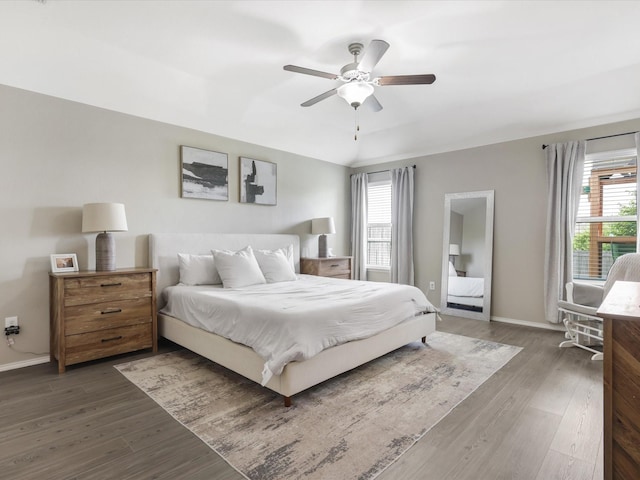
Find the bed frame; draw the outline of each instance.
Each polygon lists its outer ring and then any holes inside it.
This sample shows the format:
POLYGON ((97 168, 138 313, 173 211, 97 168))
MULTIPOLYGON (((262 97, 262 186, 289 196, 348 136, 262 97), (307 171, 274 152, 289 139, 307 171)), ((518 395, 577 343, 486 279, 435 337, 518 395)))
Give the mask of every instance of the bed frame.
MULTIPOLYGON (((435 313, 419 315, 374 336, 332 347, 305 361, 288 363, 280 375, 274 375, 265 386, 283 396, 285 406, 290 407, 293 395, 419 339, 426 342, 426 336, 435 331, 435 313)), ((249 245, 256 249, 274 249, 293 244, 294 249, 296 272, 299 272, 299 239, 298 235, 276 234, 198 234, 180 233, 176 234, 151 234, 149 238, 150 267, 157 269, 157 304, 159 310, 166 304, 161 294, 165 287, 177 284, 179 280, 177 253, 208 254, 213 249, 237 250, 249 245)), ((160 335, 241 375, 256 382, 261 383, 264 360, 249 347, 233 342, 225 338, 191 326, 171 316, 158 314, 158 327, 160 335)))

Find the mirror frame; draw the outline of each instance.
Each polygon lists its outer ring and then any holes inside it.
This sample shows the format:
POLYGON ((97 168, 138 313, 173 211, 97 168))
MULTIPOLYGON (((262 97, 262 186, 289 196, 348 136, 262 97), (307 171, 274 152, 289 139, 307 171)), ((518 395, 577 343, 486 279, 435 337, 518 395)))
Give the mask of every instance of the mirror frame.
POLYGON ((445 194, 443 234, 441 297, 440 309, 442 314, 479 320, 490 321, 490 316, 492 281, 492 269, 494 205, 494 190, 484 191, 445 194), (451 201, 458 199, 475 199, 486 199, 485 237, 484 254, 484 277, 483 312, 477 312, 447 307, 449 259, 450 230, 451 226, 451 201))

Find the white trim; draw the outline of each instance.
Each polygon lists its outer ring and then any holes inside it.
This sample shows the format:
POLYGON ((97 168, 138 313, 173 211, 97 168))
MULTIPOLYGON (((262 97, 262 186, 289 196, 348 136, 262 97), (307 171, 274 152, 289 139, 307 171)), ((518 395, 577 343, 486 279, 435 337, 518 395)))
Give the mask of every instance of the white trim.
POLYGON ((5 364, 0 365, 0 372, 12 370, 46 363, 50 361, 50 356, 43 356, 27 360, 5 364))
POLYGON ((390 267, 376 266, 367 266, 366 269, 368 271, 375 272, 386 273, 390 272, 390 267))
MULTIPOLYGON (((637 215, 629 215, 627 216, 607 216, 585 217, 577 217, 576 223, 583 223, 606 222, 633 222, 637 221, 637 215)), ((611 237, 613 241, 616 237, 611 237)))
POLYGON ((491 316, 491 321, 519 325, 556 331, 560 331, 565 332, 565 327, 561 324, 556 324, 536 322, 507 318, 503 317, 491 316))

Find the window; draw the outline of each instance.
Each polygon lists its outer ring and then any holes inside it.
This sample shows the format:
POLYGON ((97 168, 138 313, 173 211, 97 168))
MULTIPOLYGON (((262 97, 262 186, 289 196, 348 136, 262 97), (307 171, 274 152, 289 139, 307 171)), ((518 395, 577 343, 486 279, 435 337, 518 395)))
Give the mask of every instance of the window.
POLYGON ((391 241, 391 184, 390 179, 377 180, 371 174, 369 177, 368 189, 367 210, 368 214, 367 225, 368 244, 367 251, 367 268, 379 268, 390 269, 391 241))
POLYGON ((617 257, 625 253, 636 252, 637 242, 637 152, 633 149, 586 155, 582 188, 573 244, 573 257, 574 279, 593 280, 605 280, 610 267, 617 257))

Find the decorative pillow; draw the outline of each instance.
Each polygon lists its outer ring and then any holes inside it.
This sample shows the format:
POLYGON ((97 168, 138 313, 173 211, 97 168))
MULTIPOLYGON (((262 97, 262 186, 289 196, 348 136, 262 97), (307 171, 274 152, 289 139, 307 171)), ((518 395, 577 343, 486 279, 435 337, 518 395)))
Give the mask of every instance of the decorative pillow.
POLYGON ((457 276, 457 273, 455 268, 451 261, 449 261, 449 276, 457 276))
POLYGON ((232 252, 219 250, 213 250, 214 263, 221 278, 224 288, 236 288, 259 284, 265 284, 266 280, 258 264, 251 247, 248 246, 243 249, 236 252, 232 252))
POLYGON ((202 255, 178 253, 179 270, 180 278, 180 283, 187 285, 208 285, 221 284, 222 281, 215 267, 213 255, 202 255))
MULTIPOLYGON (((286 247, 272 251, 268 250, 256 250, 255 256, 259 266, 268 284, 273 283, 298 280, 293 266, 293 262, 288 259, 286 253, 284 253, 290 248, 286 247)), ((291 253, 294 248, 290 245, 291 253)))

